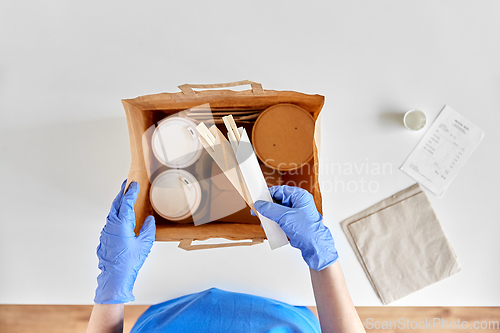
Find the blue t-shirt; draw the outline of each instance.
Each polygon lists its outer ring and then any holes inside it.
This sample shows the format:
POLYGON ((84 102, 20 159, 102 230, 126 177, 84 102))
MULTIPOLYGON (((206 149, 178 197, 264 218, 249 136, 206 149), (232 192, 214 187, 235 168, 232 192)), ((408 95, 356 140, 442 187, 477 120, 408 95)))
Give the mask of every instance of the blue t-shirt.
POLYGON ((281 302, 261 297, 246 294, 229 292, 212 288, 201 292, 185 296, 152 306, 142 314, 132 329, 130 333, 161 332, 183 332, 192 333, 197 332, 208 333, 212 332, 235 333, 242 332, 246 333, 255 332, 287 333, 292 332, 321 332, 319 322, 315 315, 306 307, 294 306, 281 302))

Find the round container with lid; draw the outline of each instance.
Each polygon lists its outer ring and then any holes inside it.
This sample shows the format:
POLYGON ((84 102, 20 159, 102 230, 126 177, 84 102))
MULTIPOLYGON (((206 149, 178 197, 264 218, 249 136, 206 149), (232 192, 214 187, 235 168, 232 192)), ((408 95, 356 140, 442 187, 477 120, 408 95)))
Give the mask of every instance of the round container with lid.
POLYGON ((180 221, 186 219, 195 213, 199 206, 201 201, 202 193, 199 183, 193 175, 185 170, 176 169, 172 169, 163 172, 156 177, 151 186, 150 193, 150 198, 153 208, 158 214, 166 219, 173 221, 180 221))
POLYGON ((272 168, 281 171, 289 171, 297 169, 309 162, 313 157, 314 124, 314 120, 310 113, 296 105, 284 103, 272 106, 265 110, 255 122, 252 132, 252 141, 256 154, 263 163, 272 168))
POLYGON ((179 117, 168 117, 160 122, 158 126, 153 133, 151 145, 155 157, 163 164, 172 168, 185 168, 193 164, 200 156, 202 151, 202 147, 199 141, 195 123, 187 118, 179 117))

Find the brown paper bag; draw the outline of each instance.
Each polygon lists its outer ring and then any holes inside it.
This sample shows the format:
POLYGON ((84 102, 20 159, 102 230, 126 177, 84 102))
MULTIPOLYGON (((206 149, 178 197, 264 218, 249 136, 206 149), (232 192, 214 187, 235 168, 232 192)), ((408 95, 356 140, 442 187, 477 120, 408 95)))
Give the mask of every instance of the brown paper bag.
MULTIPOLYGON (((138 233, 145 218, 153 213, 149 197, 150 183, 145 161, 150 165, 154 156, 143 149, 142 137, 146 130, 165 117, 184 110, 209 103, 211 110, 227 110, 234 114, 247 110, 262 110, 279 103, 293 103, 311 113, 315 121, 318 117, 324 102, 324 97, 320 95, 311 95, 290 91, 263 90, 261 84, 250 81, 241 81, 227 84, 195 85, 186 84, 179 86, 182 92, 174 93, 163 93, 122 100, 127 119, 131 152, 131 164, 128 176, 128 184, 133 181, 138 182, 141 188, 135 207, 137 225, 134 232, 138 233), (250 84, 253 89, 244 91, 214 90, 194 91, 193 88, 206 89, 238 86, 239 85, 250 84)), ((197 248, 190 245, 192 240, 203 240, 211 238, 225 238, 231 240, 240 240, 253 239, 256 244, 266 237, 259 224, 243 223, 236 218, 232 223, 222 223, 214 222, 202 225, 168 223, 168 221, 157 221, 156 241, 179 241, 182 248, 189 249, 197 248)), ((318 211, 322 211, 321 195, 318 183, 318 157, 315 145, 310 177, 305 177, 312 180, 312 184, 307 184, 307 188, 312 191, 318 211)), ((245 243, 224 244, 220 247, 248 245, 253 243, 245 243)), ((206 248, 217 247, 212 245, 207 247, 202 246, 198 248, 206 248)))

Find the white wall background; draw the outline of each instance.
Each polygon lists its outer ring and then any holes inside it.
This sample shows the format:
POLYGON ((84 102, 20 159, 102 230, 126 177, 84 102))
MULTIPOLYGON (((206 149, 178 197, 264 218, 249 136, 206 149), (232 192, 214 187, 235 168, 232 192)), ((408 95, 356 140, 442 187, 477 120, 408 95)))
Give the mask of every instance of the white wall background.
MULTIPOLYGON (((392 163, 392 172, 379 176, 323 173, 321 178, 323 185, 339 181, 376 181, 379 186, 376 193, 324 190, 325 221, 334 234, 349 288, 356 305, 381 305, 337 222, 414 183, 398 169, 425 131, 409 132, 399 122, 400 113, 412 108, 422 108, 432 121, 446 103, 450 105, 486 132, 486 137, 441 200, 428 194, 463 268, 463 272, 394 303, 398 305, 500 305, 500 269, 498 265, 500 222, 498 217, 500 93, 500 3, 496 1, 256 1, 86 1, 7 1, 0 4, 0 303, 92 303, 98 270, 95 248, 110 205, 128 171, 130 159, 126 121, 120 100, 153 93, 177 91, 176 85, 187 83, 216 83, 249 79, 262 82, 265 88, 323 94, 326 98, 322 120, 322 163, 392 163)), ((296 249, 288 248, 271 252, 266 245, 185 253, 172 243, 156 243, 135 284, 136 303, 154 303, 214 286, 219 288, 266 296, 296 304, 310 305, 314 302, 307 269, 296 249)))

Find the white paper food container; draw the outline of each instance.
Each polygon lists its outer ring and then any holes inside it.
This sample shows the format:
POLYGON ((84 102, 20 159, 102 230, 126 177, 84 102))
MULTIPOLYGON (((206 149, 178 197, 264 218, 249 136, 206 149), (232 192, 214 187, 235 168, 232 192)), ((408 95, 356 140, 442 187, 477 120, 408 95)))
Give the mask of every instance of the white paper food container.
POLYGON ((200 185, 194 176, 185 170, 172 169, 163 172, 153 181, 150 191, 150 200, 155 211, 161 216, 168 220, 177 221, 183 220, 194 214, 200 205, 202 193, 200 185))
POLYGON ((159 123, 158 127, 154 130, 151 141, 151 147, 156 158, 163 164, 172 168, 185 168, 195 163, 202 153, 202 148, 197 137, 196 124, 191 120, 181 117, 168 117, 159 123))

